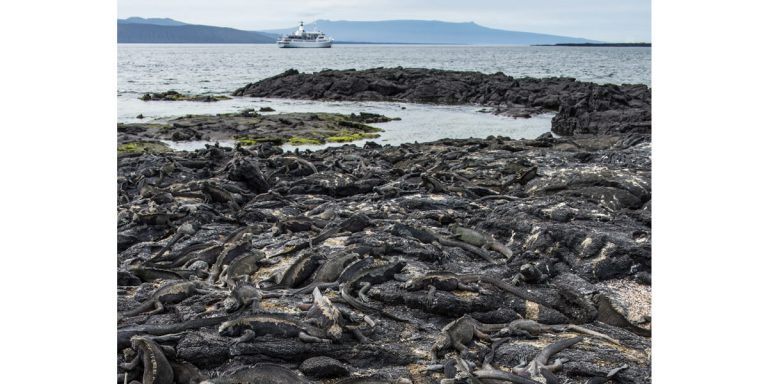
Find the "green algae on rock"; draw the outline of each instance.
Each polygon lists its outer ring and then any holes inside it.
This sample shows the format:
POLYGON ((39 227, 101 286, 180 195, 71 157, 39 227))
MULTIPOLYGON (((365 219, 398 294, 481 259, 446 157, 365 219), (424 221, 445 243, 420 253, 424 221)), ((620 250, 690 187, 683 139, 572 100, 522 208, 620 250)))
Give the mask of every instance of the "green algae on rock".
POLYGON ((129 142, 119 145, 117 149, 118 153, 161 153, 170 151, 170 148, 165 144, 161 142, 147 141, 139 141, 137 142, 129 142))
POLYGON ((318 145, 323 144, 323 141, 320 139, 307 138, 299 137, 292 137, 287 141, 292 145, 318 145))
POLYGON ((268 137, 246 136, 238 136, 234 138, 238 142, 243 145, 249 146, 254 145, 261 144, 269 142, 273 144, 280 145, 285 144, 285 139, 277 137, 268 137))
POLYGON ((268 142, 278 145, 289 143, 293 145, 318 145, 330 142, 348 142, 379 137, 382 129, 368 125, 364 122, 379 122, 393 120, 387 116, 365 113, 348 115, 335 113, 284 113, 265 115, 258 114, 252 108, 234 113, 211 115, 188 115, 172 119, 166 122, 138 123, 126 123, 118 124, 118 143, 165 140, 179 142, 200 140, 205 141, 224 141, 233 140, 247 146, 268 142))

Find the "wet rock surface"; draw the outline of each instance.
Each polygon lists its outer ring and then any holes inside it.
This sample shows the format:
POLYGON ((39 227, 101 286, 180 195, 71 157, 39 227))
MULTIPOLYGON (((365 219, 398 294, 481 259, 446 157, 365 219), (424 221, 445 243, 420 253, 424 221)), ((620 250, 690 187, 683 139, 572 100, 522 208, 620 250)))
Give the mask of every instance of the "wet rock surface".
POLYGON ((118 123, 117 128, 119 145, 134 143, 160 143, 160 139, 178 142, 235 140, 247 145, 269 142, 278 145, 286 143, 297 144, 322 144, 328 142, 346 142, 374 138, 378 137, 380 129, 366 124, 391 121, 395 119, 376 114, 364 113, 347 115, 330 113, 288 113, 263 115, 250 108, 237 113, 213 115, 189 115, 172 119, 166 122, 136 123, 118 123))
MULTIPOLYGON (((558 382, 650 383, 651 165, 650 134, 635 133, 518 140, 496 137, 386 146, 370 143, 360 147, 348 145, 311 152, 286 152, 268 142, 227 148, 212 146, 192 152, 118 154, 118 356, 118 381, 147 378, 152 362, 168 362, 174 373, 173 382, 254 383, 258 382, 377 383, 558 382)), ((289 74, 249 88, 254 96, 272 82, 281 82, 286 97, 332 97, 314 81, 325 73, 313 75, 289 74), (289 87, 294 76, 306 80, 298 91, 289 87)), ((365 98, 369 89, 418 101, 419 87, 400 92, 398 79, 382 77, 377 86, 358 84, 352 71, 348 81, 331 89, 365 98)), ((461 93, 465 86, 457 83, 454 97, 433 91, 435 102, 480 99, 461 93)), ((541 80, 545 83, 572 85, 572 92, 600 93, 593 86, 566 80, 541 80)), ((468 73, 469 78, 491 78, 533 87, 526 80, 468 73)))
POLYGON ((145 93, 140 99, 144 101, 186 101, 209 102, 214 102, 231 99, 230 97, 222 95, 190 95, 184 94, 174 91, 165 91, 167 92, 151 93, 145 93))
POLYGON ((252 83, 234 91, 235 96, 271 97, 309 99, 389 101, 447 104, 475 104, 494 107, 496 113, 523 118, 546 111, 558 111, 552 123, 552 132, 561 135, 586 134, 651 133, 651 91, 646 85, 600 85, 593 83, 577 81, 572 78, 514 78, 500 73, 494 74, 399 67, 362 70, 327 70, 310 74, 289 70, 277 76, 252 83))

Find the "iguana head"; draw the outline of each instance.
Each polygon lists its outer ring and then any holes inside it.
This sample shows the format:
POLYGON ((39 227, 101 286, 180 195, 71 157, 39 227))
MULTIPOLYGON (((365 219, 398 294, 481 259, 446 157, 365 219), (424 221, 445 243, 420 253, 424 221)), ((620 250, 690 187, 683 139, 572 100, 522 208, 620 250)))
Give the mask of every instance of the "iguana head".
POLYGON ((218 331, 221 336, 235 337, 241 335, 246 326, 242 322, 238 320, 232 320, 224 322, 220 325, 218 331))
POLYGON ((203 281, 201 280, 195 280, 191 281, 191 283, 192 288, 203 291, 208 291, 209 289, 208 285, 203 281))
POLYGON ((406 261, 402 260, 395 262, 394 271, 395 269, 396 273, 400 273, 408 264, 406 261))
POLYGON ((127 268, 131 271, 133 271, 141 268, 143 263, 141 259, 137 257, 132 259, 128 261, 127 266, 127 268))
POLYGON ((333 340, 337 341, 340 340, 342 335, 343 331, 340 325, 338 324, 332 324, 327 331, 328 336, 333 340))
POLYGON ((137 350, 138 350, 139 346, 142 342, 146 342, 147 338, 143 336, 135 335, 136 336, 132 336, 130 340, 132 349, 137 350))
POLYGON ((435 339, 432 349, 435 352, 440 351, 446 348, 450 345, 451 341, 450 336, 445 333, 440 333, 435 339))
POLYGON ((177 228, 177 232, 180 233, 188 235, 192 235, 196 232, 195 227, 193 223, 189 222, 183 224, 177 228))
POLYGON ((424 288, 426 284, 425 284, 424 280, 420 277, 415 277, 417 278, 412 278, 403 283, 403 285, 402 285, 404 289, 413 291, 414 290, 419 290, 424 288))
POLYGON ((240 239, 241 239, 242 242, 248 242, 252 240, 253 238, 253 234, 250 232, 246 232, 242 234, 240 239))

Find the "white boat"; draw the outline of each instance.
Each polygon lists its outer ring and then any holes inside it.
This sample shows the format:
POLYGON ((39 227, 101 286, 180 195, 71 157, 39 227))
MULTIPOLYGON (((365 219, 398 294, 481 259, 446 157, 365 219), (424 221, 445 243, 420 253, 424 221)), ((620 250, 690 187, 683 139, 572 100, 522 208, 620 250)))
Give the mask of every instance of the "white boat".
POLYGON ((277 42, 279 48, 331 48, 333 39, 318 31, 308 32, 304 30, 303 22, 300 22, 300 25, 297 31, 289 35, 283 35, 277 42))

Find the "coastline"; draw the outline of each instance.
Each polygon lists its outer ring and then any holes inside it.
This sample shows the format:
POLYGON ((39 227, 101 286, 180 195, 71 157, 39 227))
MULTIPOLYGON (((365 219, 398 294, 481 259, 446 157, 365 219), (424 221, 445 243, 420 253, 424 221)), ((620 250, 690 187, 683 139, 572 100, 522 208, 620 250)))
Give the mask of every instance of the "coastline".
MULTIPOLYGON (((551 133, 530 141, 496 137, 386 146, 370 143, 288 153, 270 143, 244 143, 232 149, 213 146, 192 152, 124 153, 118 156, 118 310, 123 313, 150 299, 158 286, 180 280, 211 281, 208 293, 188 296, 159 314, 127 316, 118 324, 119 349, 136 333, 177 333, 182 325, 236 318, 240 311, 279 317, 308 329, 305 320, 315 316, 325 333, 335 323, 344 331, 330 343, 306 343, 275 330, 253 342, 232 344, 233 339, 219 332, 218 324, 188 327, 175 343, 176 359, 193 364, 206 376, 269 360, 299 369, 307 377, 343 371, 348 375, 365 376, 373 368, 382 382, 433 381, 444 377, 443 370, 433 371, 429 353, 444 334, 440 329, 465 314, 484 324, 510 324, 520 317, 546 324, 578 324, 618 341, 619 345, 588 335, 557 355, 569 359, 557 376, 573 380, 599 376, 627 364, 617 377, 628 383, 650 383, 649 293, 651 281, 651 147, 650 88, 641 85, 603 86, 566 79, 515 79, 502 75, 396 68, 359 71, 325 71, 307 75, 292 71, 242 87, 234 95, 339 100, 379 100, 449 104, 474 102, 508 114, 556 111, 551 133), (409 286, 404 282, 429 274, 482 275, 519 287, 529 295, 470 278, 468 290, 409 286), (319 295, 289 294, 290 290, 340 278, 345 286, 320 291, 319 295), (235 292, 246 285, 259 292, 260 310, 247 309, 235 292), (383 278, 364 273, 342 280, 342 269, 355 265, 362 272, 384 266, 391 269, 383 278), (236 276, 235 260, 244 255, 254 257, 252 266, 236 276), (308 359, 320 355, 332 358, 315 369, 306 369, 308 359), (338 315, 317 318, 318 309, 337 307, 338 315), (230 265, 217 277, 210 280, 214 265, 230 265), (321 279, 318 275, 336 262, 336 273, 321 279), (461 235, 461 228, 476 230, 483 236, 461 235)), ((550 343, 580 334, 570 330, 544 333, 537 339, 516 338, 497 350, 494 365, 513 367, 520 356, 531 356, 550 343)), ((479 366, 489 349, 476 340, 468 353, 457 354, 450 348, 438 348, 441 360, 460 357, 479 366)))
POLYGON ((488 74, 473 72, 396 67, 359 70, 328 70, 312 73, 301 73, 293 68, 281 74, 249 84, 234 91, 232 96, 268 97, 320 100, 391 101, 443 104, 472 104, 495 107, 496 113, 512 116, 519 114, 537 114, 546 111, 557 111, 552 124, 552 132, 559 135, 590 134, 604 134, 625 132, 650 133, 651 119, 651 92, 649 87, 640 84, 602 85, 562 77, 552 78, 515 78, 502 73, 488 74))

